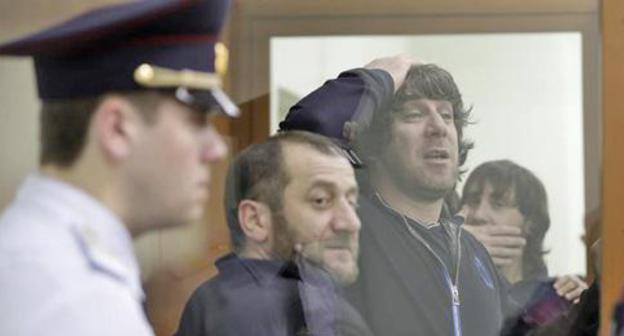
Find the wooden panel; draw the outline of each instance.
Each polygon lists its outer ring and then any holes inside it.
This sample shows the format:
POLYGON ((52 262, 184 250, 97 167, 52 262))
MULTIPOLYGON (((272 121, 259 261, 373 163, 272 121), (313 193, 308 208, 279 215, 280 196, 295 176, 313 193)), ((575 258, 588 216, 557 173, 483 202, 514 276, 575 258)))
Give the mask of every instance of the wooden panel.
POLYGON ((241 117, 230 121, 233 136, 237 139, 238 143, 234 148, 235 153, 245 148, 250 144, 260 142, 268 136, 269 128, 269 98, 268 94, 266 94, 240 104, 239 107, 241 111, 241 117))
POLYGON ((621 294, 624 287, 624 212, 620 208, 624 199, 624 98, 622 91, 624 84, 624 3, 620 0, 604 0, 602 9, 603 37, 603 109, 604 145, 603 168, 603 257, 602 266, 603 270, 601 307, 603 312, 601 318, 602 326, 601 335, 609 335, 609 324, 615 299, 621 294))
POLYGON ((130 1, 128 0, 57 0, 53 1, 45 0, 27 0, 25 1, 0 1, 0 34, 0 41, 3 41, 19 37, 28 33, 34 32, 51 25, 61 22, 82 12, 93 8, 111 4, 115 4, 130 1))
POLYGON ((513 0, 501 0, 497 1, 489 0, 448 0, 444 1, 434 0, 395 0, 387 1, 369 0, 347 1, 324 0, 308 1, 276 0, 242 0, 237 3, 241 11, 246 14, 251 13, 255 16, 264 16, 281 18, 295 14, 299 15, 318 16, 326 17, 330 16, 371 15, 375 16, 382 15, 409 15, 418 14, 437 15, 454 14, 468 15, 534 13, 540 14, 557 13, 596 13, 598 8, 598 0, 527 0, 523 1, 513 0))

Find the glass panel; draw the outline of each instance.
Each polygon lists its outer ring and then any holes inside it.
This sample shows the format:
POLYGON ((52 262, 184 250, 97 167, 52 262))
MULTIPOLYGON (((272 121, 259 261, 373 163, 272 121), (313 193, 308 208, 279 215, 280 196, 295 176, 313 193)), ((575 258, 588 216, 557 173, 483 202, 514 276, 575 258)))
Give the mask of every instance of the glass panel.
MULTIPOLYGON (((548 252, 545 256, 550 275, 576 273, 585 274, 585 249, 582 240, 585 209, 583 138, 582 49, 581 34, 574 32, 557 33, 471 34, 458 35, 274 37, 270 41, 271 59, 271 124, 273 132, 284 118, 288 108, 297 98, 304 96, 344 70, 361 67, 376 58, 403 53, 414 55, 429 63, 434 63, 449 71, 459 86, 465 104, 473 106, 472 117, 473 124, 466 127, 466 136, 475 142, 475 147, 469 154, 464 168, 469 171, 485 161, 508 159, 530 170, 544 183, 548 196, 551 227, 547 234, 544 246, 548 252)), ((462 181, 456 190, 461 193, 462 181)))

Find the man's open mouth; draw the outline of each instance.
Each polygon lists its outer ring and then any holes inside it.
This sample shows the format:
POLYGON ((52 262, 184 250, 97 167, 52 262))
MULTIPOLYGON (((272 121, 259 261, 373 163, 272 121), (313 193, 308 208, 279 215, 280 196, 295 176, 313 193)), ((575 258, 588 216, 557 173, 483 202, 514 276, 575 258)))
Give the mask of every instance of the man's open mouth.
POLYGON ((425 153, 424 157, 425 159, 438 160, 442 160, 450 158, 449 152, 446 150, 434 149, 436 150, 430 150, 425 153))

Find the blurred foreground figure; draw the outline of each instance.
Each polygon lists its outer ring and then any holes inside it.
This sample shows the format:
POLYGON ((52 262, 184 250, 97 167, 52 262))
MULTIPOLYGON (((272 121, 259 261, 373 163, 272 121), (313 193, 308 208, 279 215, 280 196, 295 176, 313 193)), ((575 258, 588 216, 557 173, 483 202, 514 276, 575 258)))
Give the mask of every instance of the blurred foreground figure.
POLYGON ((40 169, 22 184, 15 199, 0 218, 0 335, 23 335, 152 335, 142 308, 143 294, 131 239, 151 229, 180 225, 199 219, 202 214, 210 182, 209 163, 222 158, 227 150, 220 136, 207 119, 212 110, 234 115, 238 111, 220 89, 220 76, 213 72, 225 69, 225 62, 214 49, 228 5, 228 1, 146 1, 101 8, 30 36, 0 46, 0 55, 33 56, 39 95, 42 100, 40 169))
POLYGON ((344 72, 337 79, 329 81, 296 104, 279 127, 283 129, 306 129, 340 139, 349 152, 351 143, 355 145, 354 164, 360 159, 367 168, 361 173, 360 185, 365 188, 358 212, 362 220, 360 265, 360 277, 348 291, 349 297, 377 335, 454 335, 479 336, 498 335, 502 326, 505 294, 493 263, 484 247, 471 235, 461 229, 461 218, 453 218, 444 205, 444 197, 453 190, 471 144, 462 137, 470 112, 464 107, 460 93, 451 75, 440 67, 430 64, 424 65, 405 56, 375 60, 363 68, 344 72))
POLYGON ((508 160, 484 162, 471 172, 464 185, 462 199, 462 212, 466 219, 465 229, 474 234, 487 248, 504 278, 511 285, 509 291, 510 307, 508 325, 509 333, 515 335, 525 334, 531 329, 551 322, 568 311, 573 302, 578 302, 581 294, 588 287, 578 276, 568 275, 549 279, 545 262, 543 242, 550 225, 550 220, 546 191, 542 183, 531 171, 508 160))
POLYGON ((177 336, 224 335, 284 336, 299 335, 371 335, 360 316, 342 298, 337 287, 352 283, 357 277, 358 236, 360 223, 355 210, 358 198, 358 190, 353 169, 338 147, 327 138, 312 133, 292 131, 278 134, 259 144, 253 145, 240 154, 230 167, 226 189, 225 205, 234 252, 219 259, 216 264, 220 274, 199 286, 188 302, 181 320, 177 336))

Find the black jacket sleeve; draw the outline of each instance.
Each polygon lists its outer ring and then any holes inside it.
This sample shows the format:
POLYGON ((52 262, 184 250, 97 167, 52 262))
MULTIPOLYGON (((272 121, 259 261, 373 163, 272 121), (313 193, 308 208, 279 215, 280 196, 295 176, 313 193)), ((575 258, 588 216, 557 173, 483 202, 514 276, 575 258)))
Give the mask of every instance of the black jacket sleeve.
POLYGON ((335 79, 326 81, 323 85, 303 98, 291 108, 284 121, 280 123, 280 130, 304 130, 334 138, 345 140, 343 136, 343 128, 346 121, 369 122, 374 112, 388 104, 393 97, 394 85, 390 74, 383 70, 358 68, 343 72, 335 79))

